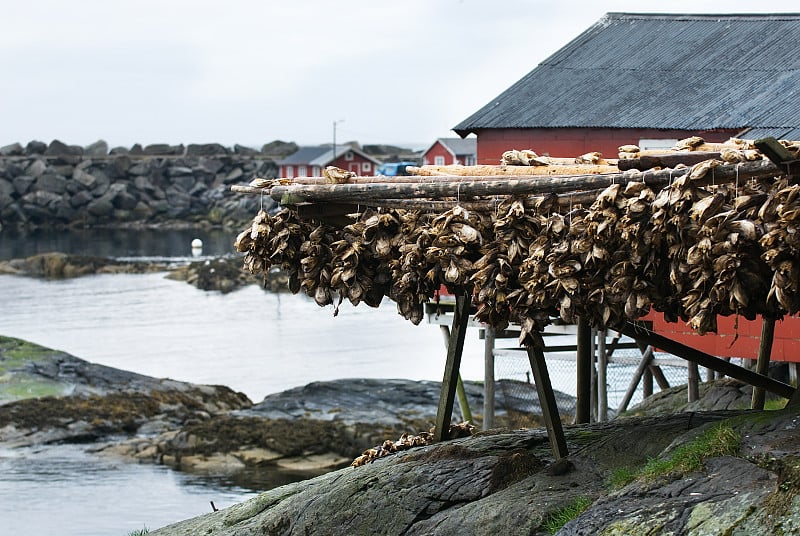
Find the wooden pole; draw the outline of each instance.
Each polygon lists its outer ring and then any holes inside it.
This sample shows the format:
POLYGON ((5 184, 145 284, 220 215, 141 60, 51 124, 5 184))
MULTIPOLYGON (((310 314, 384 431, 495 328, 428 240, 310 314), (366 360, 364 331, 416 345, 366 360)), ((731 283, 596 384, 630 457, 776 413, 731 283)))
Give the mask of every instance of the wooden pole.
POLYGON ((697 363, 691 360, 687 365, 687 396, 688 402, 694 402, 699 400, 699 371, 697 363))
POLYGON ((575 422, 578 424, 589 423, 591 411, 591 369, 592 365, 591 352, 591 329, 588 322, 583 318, 579 318, 577 326, 576 357, 576 375, 577 379, 576 394, 576 407, 575 422))
MULTIPOLYGON (((756 371, 759 375, 767 376, 773 343, 775 326, 775 319, 768 317, 762 317, 762 324, 761 337, 757 359, 756 367, 756 371)), ((752 395, 751 408, 754 409, 763 410, 765 402, 765 392, 763 388, 754 386, 752 395)))
MULTIPOLYGON (((457 380, 456 393, 463 421, 472 422, 472 416, 460 373, 458 373, 457 380)), ((445 325, 440 325, 441 331, 444 337, 445 348, 449 348, 450 332, 450 328, 445 325)))
POLYGON ((644 327, 627 322, 623 327, 621 331, 626 335, 637 340, 655 347, 679 357, 706 367, 711 368, 726 375, 752 385, 761 387, 784 398, 789 398, 794 394, 795 390, 792 386, 746 369, 677 342, 656 333, 644 327))
POLYGON ((658 385, 661 390, 665 390, 670 388, 670 385, 663 372, 659 365, 650 365, 649 369, 653 377, 657 381, 658 385))
MULTIPOLYGON (((677 169, 634 171, 596 175, 580 175, 537 177, 529 176, 511 177, 461 176, 452 177, 452 181, 432 181, 413 184, 409 183, 330 184, 320 185, 281 185, 272 187, 269 193, 272 199, 285 205, 303 202, 352 202, 394 198, 438 198, 442 197, 465 198, 472 196, 510 195, 517 194, 567 193, 579 190, 595 190, 604 188, 612 184, 626 184, 630 182, 641 182, 653 186, 662 186, 688 173, 691 167, 677 169)), ((703 178, 693 181, 699 185, 715 182, 719 183, 737 178, 741 180, 756 177, 773 177, 784 172, 768 160, 717 166, 703 178)))
POLYGON ((568 456, 566 441, 547 367, 543 350, 541 346, 533 344, 525 344, 531 366, 537 391, 545 422, 551 447, 555 458, 559 459, 568 456))
POLYGON ((608 391, 607 374, 608 360, 606 354, 606 339, 607 331, 603 329, 597 331, 598 338, 597 353, 598 366, 597 375, 598 411, 598 421, 604 421, 608 420, 608 391))
POLYGON ((484 362, 485 366, 484 373, 484 409, 482 429, 488 430, 494 427, 495 402, 495 359, 494 355, 495 335, 494 329, 487 326, 485 330, 484 351, 484 362))
POLYGON ((470 300, 465 292, 460 292, 456 297, 456 303, 450 336, 448 343, 447 356, 434 432, 434 441, 439 442, 448 438, 449 429, 452 417, 452 413, 464 343, 469 318, 470 300))

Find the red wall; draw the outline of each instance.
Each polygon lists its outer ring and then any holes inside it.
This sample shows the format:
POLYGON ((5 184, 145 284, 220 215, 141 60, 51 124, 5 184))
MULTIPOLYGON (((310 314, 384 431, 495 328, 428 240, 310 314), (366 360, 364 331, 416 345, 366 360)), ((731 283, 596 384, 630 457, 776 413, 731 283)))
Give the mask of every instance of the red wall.
MULTIPOLYGON (((738 319, 738 325, 735 317, 718 317, 718 334, 699 335, 683 322, 670 323, 665 321, 661 313, 650 313, 645 319, 652 321, 654 331, 666 337, 715 356, 753 359, 757 358, 761 335, 762 319, 758 318, 752 322, 740 317, 738 319)), ((776 322, 774 339, 772 348, 771 359, 777 361, 800 362, 800 317, 786 317, 781 321, 776 322)))
POLYGON ((698 134, 710 142, 722 142, 735 135, 739 131, 705 131, 701 132, 680 130, 583 128, 562 128, 560 129, 490 129, 477 131, 477 164, 499 164, 503 152, 514 149, 519 150, 530 149, 541 155, 557 157, 574 157, 590 152, 599 151, 605 158, 617 158, 619 145, 638 144, 640 139, 681 139, 698 134))

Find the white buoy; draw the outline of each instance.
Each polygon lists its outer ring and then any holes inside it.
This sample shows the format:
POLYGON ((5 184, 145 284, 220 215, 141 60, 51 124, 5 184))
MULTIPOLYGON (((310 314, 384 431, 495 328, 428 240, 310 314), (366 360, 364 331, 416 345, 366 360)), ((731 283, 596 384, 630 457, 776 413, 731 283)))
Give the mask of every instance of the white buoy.
POLYGON ((196 238, 191 241, 192 256, 197 257, 202 254, 203 243, 201 239, 196 238))

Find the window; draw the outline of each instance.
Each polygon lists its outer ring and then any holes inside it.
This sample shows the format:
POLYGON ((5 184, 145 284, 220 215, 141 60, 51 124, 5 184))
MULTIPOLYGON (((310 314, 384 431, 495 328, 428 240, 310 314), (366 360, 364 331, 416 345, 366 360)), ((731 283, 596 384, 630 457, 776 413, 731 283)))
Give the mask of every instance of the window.
POLYGON ((298 175, 299 177, 303 177, 307 176, 307 168, 305 165, 302 165, 298 166, 298 175))
POLYGON ((321 176, 321 168, 318 166, 313 166, 312 171, 312 176, 316 176, 315 177, 321 176))
POLYGON ((640 150, 662 150, 671 149, 677 144, 678 140, 676 139, 639 139, 639 146, 640 150))
POLYGON ((439 156, 435 156, 434 161, 434 165, 440 166, 445 165, 445 157, 440 155, 439 156))
POLYGON ((293 166, 286 166, 285 171, 286 169, 286 178, 293 178, 294 176, 294 170, 293 166))
POLYGON ((362 168, 363 172, 370 172, 371 170, 371 163, 367 162, 365 162, 362 164, 362 168))
POLYGON ((466 156, 465 159, 465 165, 470 166, 474 166, 476 162, 476 158, 473 156, 466 156))
POLYGON ((345 160, 350 161, 354 160, 354 156, 353 152, 349 151, 345 154, 345 160))

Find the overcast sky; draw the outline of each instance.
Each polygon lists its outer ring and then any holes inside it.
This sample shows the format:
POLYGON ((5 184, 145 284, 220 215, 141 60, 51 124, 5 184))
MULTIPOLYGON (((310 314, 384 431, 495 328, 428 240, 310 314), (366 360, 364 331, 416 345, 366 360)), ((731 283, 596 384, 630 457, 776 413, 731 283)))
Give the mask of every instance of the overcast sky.
POLYGON ((608 12, 735 13, 800 11, 795 0, 729 1, 710 4, 685 1, 639 1, 403 0, 212 0, 39 0, 28 2, 0 0, 0 146, 37 140, 86 145, 102 138, 112 146, 219 142, 230 147, 236 143, 257 147, 276 139, 308 145, 332 142, 335 121, 337 140, 425 147, 438 137, 453 137, 453 128, 608 12))

